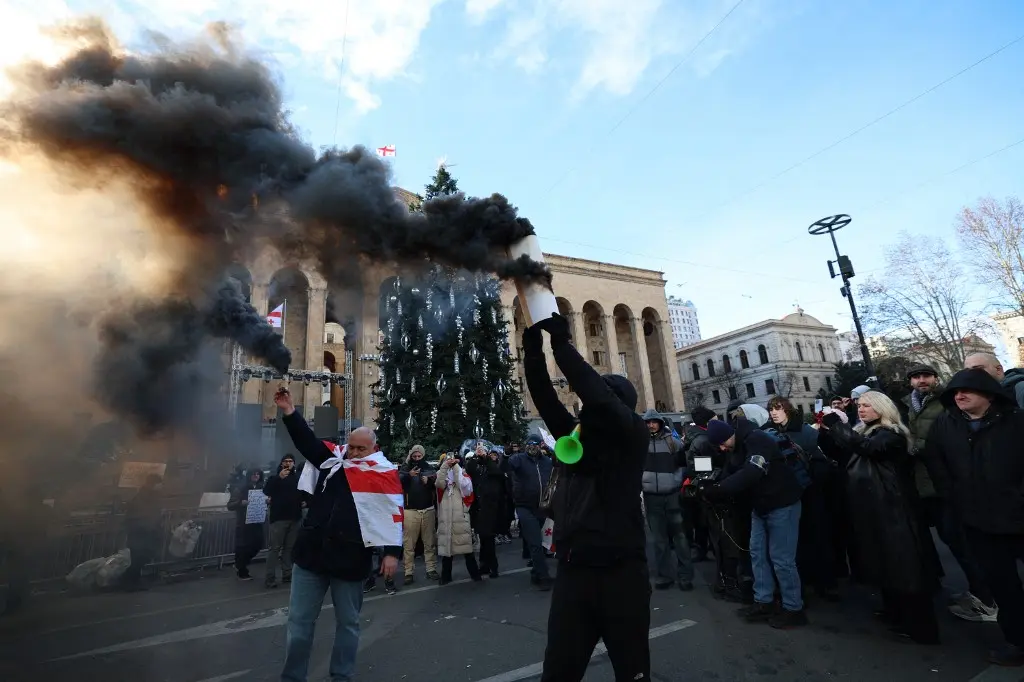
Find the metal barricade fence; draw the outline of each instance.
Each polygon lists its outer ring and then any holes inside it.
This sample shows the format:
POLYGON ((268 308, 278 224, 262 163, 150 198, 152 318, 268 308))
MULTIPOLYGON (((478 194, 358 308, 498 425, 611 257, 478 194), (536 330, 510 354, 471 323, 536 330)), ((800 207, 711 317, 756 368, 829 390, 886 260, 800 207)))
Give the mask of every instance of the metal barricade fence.
MULTIPOLYGON (((150 567, 159 570, 170 570, 203 564, 221 566, 232 561, 235 549, 236 515, 230 511, 200 511, 196 509, 171 509, 162 511, 161 528, 161 548, 150 567), (174 557, 169 551, 173 531, 183 523, 190 520, 196 522, 202 529, 193 551, 185 557, 174 557)), ((126 538, 123 515, 112 515, 101 522, 85 524, 69 524, 54 530, 28 550, 29 573, 31 582, 43 582, 63 579, 70 571, 83 562, 113 555, 126 547, 126 538)), ((0 561, 0 584, 6 583, 5 565, 6 551, 0 561)))

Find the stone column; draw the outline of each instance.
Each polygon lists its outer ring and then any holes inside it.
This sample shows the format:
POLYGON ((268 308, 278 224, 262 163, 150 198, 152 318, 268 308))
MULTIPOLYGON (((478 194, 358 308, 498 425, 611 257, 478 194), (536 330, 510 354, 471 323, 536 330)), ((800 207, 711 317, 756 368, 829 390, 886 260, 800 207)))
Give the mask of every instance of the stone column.
POLYGON ((582 312, 575 311, 568 314, 570 326, 572 330, 574 345, 580 353, 589 363, 592 358, 586 358, 588 350, 586 341, 587 337, 582 312))
POLYGON ((643 318, 631 317, 630 321, 634 342, 637 364, 640 376, 640 384, 637 388, 639 395, 637 408, 639 412, 655 407, 655 402, 651 372, 643 326, 643 318))
MULTIPOLYGON (((305 369, 312 371, 318 371, 323 368, 324 340, 324 329, 326 313, 326 305, 327 289, 318 287, 307 289, 308 302, 306 328, 305 369)), ((317 382, 304 387, 303 398, 304 409, 307 420, 313 417, 315 407, 322 404, 322 386, 317 382)))
POLYGON ((363 425, 375 428, 378 409, 370 407, 371 385, 378 380, 379 365, 375 362, 358 360, 361 354, 377 355, 378 333, 381 322, 378 318, 378 286, 364 284, 364 294, 362 304, 362 317, 358 324, 359 334, 352 349, 354 360, 352 369, 353 384, 349 399, 353 401, 353 417, 361 421, 363 425))
POLYGON ((607 366, 611 373, 620 373, 619 361, 618 356, 619 352, 616 332, 614 315, 605 315, 603 318, 604 323, 607 359, 607 366))
MULTIPOLYGON (((263 404, 263 388, 265 384, 262 380, 251 379, 243 384, 240 400, 241 403, 252 404, 263 404)), ((269 282, 267 283, 253 283, 251 290, 250 303, 261 316, 266 316, 268 312, 268 296, 269 282)), ((251 365, 251 358, 243 354, 243 362, 251 365)))
POLYGON ((663 320, 657 321, 655 336, 659 337, 661 343, 666 364, 666 379, 668 383, 670 402, 669 406, 671 411, 683 411, 685 407, 681 385, 682 381, 675 351, 670 324, 663 320))

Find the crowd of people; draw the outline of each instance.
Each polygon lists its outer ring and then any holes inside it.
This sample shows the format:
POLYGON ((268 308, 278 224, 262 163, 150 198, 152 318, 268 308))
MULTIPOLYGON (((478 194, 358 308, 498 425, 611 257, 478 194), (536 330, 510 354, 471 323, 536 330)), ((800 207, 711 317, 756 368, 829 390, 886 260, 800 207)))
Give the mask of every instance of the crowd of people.
MULTIPOLYGON (((735 401, 723 416, 699 407, 676 447, 676 465, 685 468, 682 538, 673 530, 666 534, 674 541, 681 588, 691 561, 702 561, 713 551, 717 565, 716 595, 746 604, 737 611, 744 620, 785 628, 806 624, 805 599, 840 600, 839 580, 846 579, 878 589, 882 600, 874 614, 900 640, 927 645, 940 644, 935 598, 942 593, 943 572, 931 528, 957 561, 968 583, 968 591, 953 595, 947 607, 954 616, 973 622, 998 622, 1008 643, 989 654, 992 664, 1024 666, 1024 593, 1015 563, 1024 557, 1024 400, 1020 376, 1007 377, 995 356, 980 354, 968 357, 964 367, 943 386, 937 370, 927 365, 914 366, 906 376, 911 391, 902 405, 869 386, 858 386, 848 398, 837 396, 808 422, 786 397, 772 397, 767 410, 735 401), (711 460, 714 475, 700 474, 695 464, 701 457, 711 460)), ((657 507, 648 506, 648 528, 664 528, 650 516, 657 507)), ((648 462, 668 449, 651 444, 648 462)), ((653 432, 664 425, 655 419, 648 422, 653 432)))
MULTIPOLYGON (((622 376, 597 374, 570 343, 567 322, 557 315, 527 330, 523 340, 526 381, 538 411, 554 438, 576 433, 586 454, 576 463, 559 462, 538 436, 500 448, 479 442, 473 452, 440 452, 435 466, 422 446, 413 446, 397 471, 404 500, 401 545, 366 548, 345 477, 331 477, 340 455, 314 436, 282 388, 275 398, 297 450, 319 470, 314 495, 296 491, 294 458, 284 457, 276 476, 265 483, 257 472, 231 498, 241 513, 247 490, 260 485, 269 499, 271 557, 267 566, 267 587, 276 586, 279 555, 283 582, 292 581, 284 682, 304 681, 313 629, 325 591, 332 590, 336 631, 331 667, 332 679, 351 679, 362 597, 382 576, 388 592, 396 592, 400 560, 406 586, 415 583, 420 555, 427 580, 450 583, 454 558, 461 555, 473 582, 500 576, 496 547, 518 528, 534 586, 552 592, 542 681, 580 681, 597 642, 603 639, 618 680, 649 680, 648 632, 652 589, 694 590, 694 563, 715 558, 714 595, 742 604, 737 613, 746 622, 789 628, 806 624, 808 604, 843 600, 845 580, 873 587, 881 597, 874 614, 899 640, 926 645, 940 643, 936 603, 944 578, 931 528, 959 563, 970 587, 947 604, 951 614, 969 621, 1000 623, 1007 644, 989 655, 993 664, 1024 665, 1024 594, 1015 563, 1024 556, 1024 422, 1013 386, 993 357, 975 356, 943 386, 932 366, 916 366, 906 376, 912 390, 903 406, 866 385, 832 401, 809 419, 785 397, 772 397, 766 408, 736 402, 722 416, 700 406, 691 412, 692 423, 676 425, 656 412, 636 413, 636 389, 622 376), (542 349, 544 330, 548 335, 555 361, 583 404, 577 416, 567 411, 553 389, 542 349), (554 555, 546 550, 543 534, 553 523, 554 555)), ((343 458, 367 457, 378 449, 372 429, 361 428, 350 433, 343 458)), ((256 534, 239 525, 238 577, 246 579, 256 534)))

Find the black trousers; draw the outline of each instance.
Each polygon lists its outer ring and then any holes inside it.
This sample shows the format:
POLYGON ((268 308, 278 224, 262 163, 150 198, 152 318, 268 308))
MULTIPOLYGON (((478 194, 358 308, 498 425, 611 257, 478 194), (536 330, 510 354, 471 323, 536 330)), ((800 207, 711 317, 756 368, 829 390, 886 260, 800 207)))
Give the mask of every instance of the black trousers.
POLYGON ((883 608, 891 622, 915 641, 927 644, 939 642, 938 624, 932 597, 929 593, 913 593, 882 590, 883 608))
POLYGON ((486 570, 492 574, 497 574, 498 570, 498 561, 496 553, 496 538, 492 535, 479 535, 480 545, 479 555, 480 570, 486 570))
POLYGON ((1024 592, 1016 563, 1024 560, 1024 535, 993 535, 966 526, 965 531, 968 545, 979 566, 999 608, 998 623, 1007 642, 1018 647, 1024 648, 1024 592))
POLYGON ((835 564, 835 551, 833 547, 831 532, 832 527, 827 498, 827 482, 823 471, 805 491, 802 500, 802 511, 800 522, 797 562, 802 584, 821 590, 835 590, 838 585, 838 574, 835 564))
POLYGON ((684 526, 691 548, 696 548, 699 555, 705 555, 710 548, 708 526, 706 517, 700 499, 690 496, 681 496, 681 505, 683 512, 684 526))
POLYGON ((160 540, 159 535, 152 533, 130 533, 127 539, 127 545, 130 552, 131 562, 123 575, 121 582, 124 585, 138 585, 141 581, 141 573, 144 567, 157 557, 160 540))
POLYGON ((246 524, 236 530, 235 568, 239 576, 248 575, 248 566, 256 555, 262 550, 264 543, 264 524, 246 524))
POLYGON ((651 589, 645 560, 631 560, 608 567, 587 567, 560 562, 554 585, 548 621, 548 635, 541 682, 580 682, 585 676, 593 651, 599 640, 603 640, 614 670, 616 682, 630 682, 650 679, 649 627, 651 589))
MULTIPOLYGON (((965 528, 961 522, 954 507, 938 497, 922 499, 922 510, 927 524, 936 528, 940 540, 947 545, 967 579, 970 592, 982 602, 990 606, 994 603, 994 597, 980 567, 968 542, 965 528)), ((928 543, 933 547, 933 543, 928 543)))
MULTIPOLYGON (((479 580, 481 576, 480 569, 473 553, 464 554, 467 571, 472 579, 479 580)), ((441 559, 441 578, 442 582, 450 582, 452 579, 453 557, 444 555, 441 559)))

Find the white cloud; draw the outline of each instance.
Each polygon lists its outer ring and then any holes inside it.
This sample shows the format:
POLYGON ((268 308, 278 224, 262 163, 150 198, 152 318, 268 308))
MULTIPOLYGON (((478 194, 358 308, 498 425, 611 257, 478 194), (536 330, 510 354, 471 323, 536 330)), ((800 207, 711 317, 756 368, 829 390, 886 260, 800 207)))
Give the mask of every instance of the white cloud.
POLYGON ((484 21, 497 7, 505 2, 505 0, 466 0, 465 6, 467 15, 475 24, 484 21))
MULTIPOLYGON (((273 55, 278 63, 293 68, 311 69, 337 82, 339 77, 345 93, 362 112, 380 106, 380 99, 374 92, 375 85, 405 75, 418 47, 421 34, 428 24, 433 10, 442 0, 348 0, 348 17, 346 23, 346 2, 317 0, 172 0, 121 0, 104 6, 102 15, 115 29, 119 36, 136 35, 147 29, 178 38, 196 34, 208 21, 223 20, 239 28, 246 45, 273 55)), ((54 0, 31 3, 15 0, 15 4, 21 6, 19 26, 45 24, 68 13, 54 0)), ((14 50, 2 40, 8 35, 7 16, 14 14, 6 1, 0 9, 0 60, 14 50)), ((73 10, 96 13, 96 3, 70 1, 73 10)))
MULTIPOLYGON (((628 95, 656 58, 671 54, 683 54, 720 19, 733 3, 719 0, 632 0, 628 3, 621 0, 519 0, 515 3, 503 3, 497 0, 466 0, 466 10, 471 18, 478 18, 499 10, 504 20, 504 35, 495 53, 496 58, 509 60, 527 72, 536 72, 547 64, 566 59, 580 59, 572 96, 580 97, 594 90, 603 90, 614 95, 628 95)), ((708 75, 733 50, 719 42, 707 50, 713 56, 697 60, 693 67, 700 76, 708 75)), ((728 20, 735 23, 740 20, 738 13, 728 20)))

